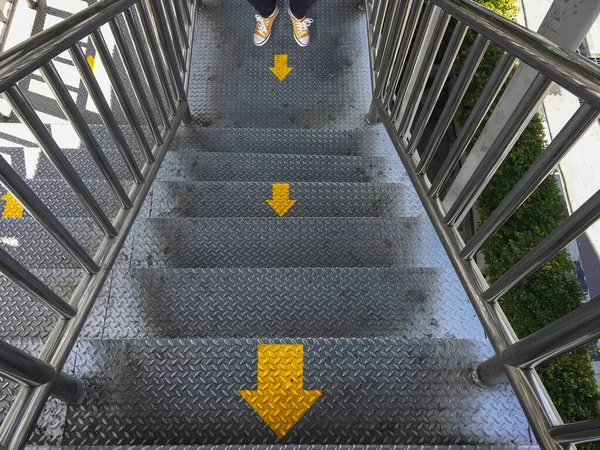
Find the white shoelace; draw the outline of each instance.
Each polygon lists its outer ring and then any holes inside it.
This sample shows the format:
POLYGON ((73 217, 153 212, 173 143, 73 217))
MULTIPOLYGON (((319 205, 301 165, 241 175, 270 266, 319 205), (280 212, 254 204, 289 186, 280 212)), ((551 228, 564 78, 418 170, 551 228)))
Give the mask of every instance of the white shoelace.
POLYGON ((313 23, 313 19, 311 18, 305 18, 304 20, 300 21, 294 22, 297 28, 298 33, 300 34, 304 34, 308 33, 308 27, 313 23))
POLYGON ((258 27, 258 32, 262 33, 266 33, 267 31, 267 26, 266 22, 262 16, 257 14, 256 17, 255 15, 257 21, 258 27))

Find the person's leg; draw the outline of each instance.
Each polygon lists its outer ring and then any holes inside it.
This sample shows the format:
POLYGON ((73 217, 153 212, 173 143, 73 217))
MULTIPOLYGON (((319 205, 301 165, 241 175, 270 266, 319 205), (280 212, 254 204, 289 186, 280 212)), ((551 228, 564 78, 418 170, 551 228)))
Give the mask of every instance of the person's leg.
POLYGON ((276 0, 247 0, 256 10, 260 15, 266 18, 270 17, 275 11, 276 7, 276 0))
POLYGON ((300 19, 304 18, 307 14, 310 9, 314 4, 318 0, 290 0, 290 9, 295 18, 300 19))

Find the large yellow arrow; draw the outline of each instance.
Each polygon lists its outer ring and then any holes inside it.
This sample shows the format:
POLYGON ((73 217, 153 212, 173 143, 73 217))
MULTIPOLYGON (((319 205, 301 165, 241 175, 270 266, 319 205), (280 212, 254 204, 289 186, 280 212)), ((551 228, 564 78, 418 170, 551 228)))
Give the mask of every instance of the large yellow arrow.
POLYGON ((239 392, 242 396, 279 438, 283 438, 323 393, 319 390, 303 390, 303 344, 260 344, 258 348, 258 389, 254 391, 248 390, 240 390, 239 392))
POLYGON ((285 79, 293 69, 288 66, 288 54, 274 54, 274 67, 269 68, 275 76, 281 81, 285 79))
POLYGON ((18 200, 9 192, 2 197, 0 199, 5 201, 5 205, 3 213, 1 218, 17 219, 22 218, 23 214, 24 208, 18 200))
POLYGON ((272 199, 266 201, 279 216, 282 217, 286 214, 291 207, 295 204, 296 200, 290 200, 290 188, 289 184, 272 184, 272 199))

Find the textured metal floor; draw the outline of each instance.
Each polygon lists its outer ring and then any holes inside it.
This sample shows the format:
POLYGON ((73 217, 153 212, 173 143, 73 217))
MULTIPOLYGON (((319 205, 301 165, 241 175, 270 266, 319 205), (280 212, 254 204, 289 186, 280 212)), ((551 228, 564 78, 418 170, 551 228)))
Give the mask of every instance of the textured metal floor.
MULTIPOLYGON (((120 257, 93 310, 66 368, 86 381, 87 395, 77 406, 49 401, 30 444, 53 446, 87 446, 115 450, 138 444, 159 450, 177 450, 173 446, 211 445, 210 450, 311 450, 330 443, 322 450, 519 450, 532 443, 527 423, 508 384, 493 390, 478 389, 468 378, 469 367, 491 355, 491 348, 450 263, 382 127, 363 123, 371 99, 364 15, 356 9, 356 0, 320 1, 310 13, 315 19, 312 45, 301 50, 294 42, 285 12, 277 19, 272 39, 261 49, 252 46, 253 13, 245 0, 208 0, 198 19, 189 97, 195 125, 180 128, 120 257), (304 389, 324 390, 322 395, 286 437, 280 441, 237 391, 257 388, 257 347, 268 344, 304 344, 304 389), (267 203, 274 183, 289 183, 294 206, 280 219, 267 203), (287 53, 293 70, 282 84, 269 71, 275 53, 287 53), (272 446, 279 443, 308 445, 272 446)), ((45 201, 86 249, 93 251, 100 241, 98 230, 23 128, 9 122, 0 130, 0 152, 45 201)), ((26 213, 22 219, 0 219, 0 244, 65 298, 73 292, 82 271, 26 213)), ((53 323, 24 290, 6 282, 0 285, 0 337, 36 353, 53 323)), ((70 127, 64 124, 55 107, 38 95, 33 101, 48 121, 51 132, 107 212, 113 216, 119 205, 70 127)), ((88 111, 86 116, 120 179, 129 187, 132 179, 99 119, 88 111)), ((0 419, 4 416, 17 387, 5 381, 0 384, 0 419)), ((141 163, 141 155, 130 130, 123 124, 123 131, 141 163)), ((79 107, 87 106, 85 93, 77 91, 79 107)), ((205 447, 176 447, 183 449, 209 450, 205 447)))

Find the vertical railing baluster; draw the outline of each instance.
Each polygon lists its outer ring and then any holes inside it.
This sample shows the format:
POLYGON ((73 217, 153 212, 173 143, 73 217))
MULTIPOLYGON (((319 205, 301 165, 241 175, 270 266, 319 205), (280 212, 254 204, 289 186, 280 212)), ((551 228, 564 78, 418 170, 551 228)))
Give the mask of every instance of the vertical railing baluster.
POLYGON ((436 20, 434 29, 424 53, 424 60, 419 69, 415 74, 415 81, 407 101, 405 111, 401 111, 398 122, 398 131, 400 136, 407 136, 414 117, 420 104, 421 99, 438 51, 450 20, 450 15, 440 9, 439 14, 436 20))
POLYGON ((587 131, 591 126, 595 124, 600 116, 599 112, 589 105, 583 104, 545 150, 538 158, 509 193, 476 232, 474 236, 469 240, 460 254, 462 259, 471 258, 492 235, 498 231, 554 169, 562 159, 587 131))
POLYGON ((99 267, 68 231, 64 227, 54 215, 35 194, 4 158, 0 156, 0 180, 12 194, 41 226, 55 239, 59 242, 66 251, 89 273, 98 273, 99 267))
POLYGON ((161 88, 169 106, 171 115, 176 115, 175 99, 174 98, 170 86, 169 78, 165 70, 165 63, 163 62, 162 55, 152 32, 152 25, 146 9, 142 7, 140 3, 136 3, 135 8, 141 23, 146 43, 150 49, 150 55, 159 80, 159 84, 161 88))
POLYGON ((550 85, 550 81, 544 76, 539 74, 532 82, 525 95, 496 138, 471 176, 452 203, 444 219, 446 225, 453 226, 459 222, 473 205, 503 160, 506 153, 510 150, 532 118, 536 111, 537 107, 545 95, 550 85))
POLYGON ((104 154, 92 132, 72 98, 68 90, 57 71, 52 61, 43 66, 40 70, 46 82, 53 92, 61 108, 81 140, 90 153, 96 164, 124 208, 130 208, 132 203, 127 193, 124 189, 117 176, 104 154))
POLYGON ((109 26, 115 40, 118 51, 121 57, 135 96, 142 110, 142 112, 149 126, 156 144, 159 145, 163 142, 160 130, 152 114, 152 109, 144 91, 141 80, 136 67, 133 62, 133 59, 125 41, 125 39, 118 22, 116 18, 109 21, 109 26))
MULTIPOLYGON (((501 58, 485 86, 478 99, 450 150, 433 182, 428 195, 436 198, 444 187, 476 133, 508 77, 514 67, 516 60, 514 56, 505 53, 501 58)), ((448 108, 452 107, 455 112, 466 91, 470 82, 474 75, 478 64, 470 67, 465 65, 464 71, 460 78, 461 83, 453 90, 457 94, 452 98, 456 100, 448 108)), ((425 165, 428 159, 434 155, 443 136, 441 131, 443 127, 440 123, 440 129, 433 134, 424 153, 427 157, 422 158, 423 162, 420 167, 420 171, 426 170, 425 165)), ((450 117, 449 112, 442 117, 450 117)), ((478 62, 473 57, 473 63, 478 62)))
POLYGON ((173 11, 169 4, 172 0, 158 0, 161 10, 166 18, 166 28, 168 31, 169 41, 171 44, 178 62, 180 71, 185 72, 186 70, 183 49, 184 47, 180 41, 180 39, 173 11))
POLYGON ((436 76, 430 90, 424 106, 416 123, 416 127, 412 134, 406 151, 409 155, 414 153, 421 139, 442 91, 467 32, 467 26, 461 23, 457 23, 454 29, 443 58, 437 70, 436 76))
MULTIPOLYGON (((397 87, 400 82, 405 67, 405 63, 408 56, 412 39, 417 28, 420 13, 423 8, 424 0, 412 0, 412 4, 408 5, 408 21, 405 28, 396 57, 394 68, 389 77, 390 81, 383 92, 383 104, 388 107, 394 95, 398 92, 397 87)), ((400 94, 397 95, 401 98, 400 94)))
POLYGON ((126 25, 132 38, 135 51, 141 66, 146 83, 149 87, 150 93, 156 105, 163 125, 168 130, 170 126, 168 118, 160 96, 158 85, 155 80, 152 72, 152 68, 147 54, 142 44, 142 38, 135 22, 134 16, 132 11, 128 9, 124 13, 126 25))
POLYGON ((114 91, 121 107, 127 119, 129 124, 133 130, 139 145, 147 161, 150 163, 154 162, 155 158, 145 136, 123 84, 119 76, 118 71, 112 58, 108 47, 100 30, 96 30, 91 34, 92 40, 101 58, 114 91))
POLYGON ((405 66, 406 70, 403 71, 399 86, 396 92, 397 94, 391 114, 392 122, 396 123, 401 110, 410 80, 412 78, 422 47, 425 43, 425 37, 433 21, 434 7, 432 3, 427 2, 412 46, 410 50, 410 54, 405 66))
POLYGON ((425 173, 434 156, 456 113, 472 79, 474 76, 480 63, 484 56, 489 44, 487 39, 480 35, 476 39, 471 49, 457 80, 453 88, 426 146, 423 150, 417 170, 420 173, 425 173))
POLYGON ((68 319, 73 317, 77 314, 77 310, 54 292, 28 270, 6 252, 0 248, 0 272, 7 278, 28 292, 39 301, 46 305, 57 313, 63 318, 68 319))
POLYGON ((175 17, 181 40, 182 40, 183 46, 186 50, 190 47, 187 39, 187 28, 185 22, 184 14, 183 14, 181 5, 179 0, 174 0, 171 2, 175 10, 175 17))
POLYGON ((164 17, 161 13, 160 0, 146 0, 149 7, 149 12, 153 27, 157 34, 160 50, 163 55, 163 58, 171 75, 171 79, 174 84, 176 94, 179 101, 186 101, 186 95, 180 71, 177 69, 178 65, 177 57, 169 38, 169 32, 164 21, 164 17))
POLYGON ((412 6, 413 0, 402 0, 398 11, 395 17, 395 23, 392 29, 393 31, 389 37, 389 42, 385 50, 385 54, 383 58, 385 65, 379 72, 376 79, 374 96, 379 98, 388 87, 388 81, 392 70, 399 63, 398 58, 409 16, 409 12, 412 6))
POLYGON ((12 109, 19 118, 28 128, 37 140, 45 154, 52 163, 64 181, 68 184, 97 224, 108 237, 115 237, 118 233, 114 227, 69 161, 58 146, 50 133, 21 91, 16 85, 7 89, 3 94, 8 101, 12 109))
POLYGON ((112 112, 97 80, 87 62, 79 44, 75 44, 69 51, 74 63, 78 70, 87 90, 92 98, 97 109, 128 169, 132 175, 136 183, 141 184, 145 179, 138 166, 131 150, 112 112))

